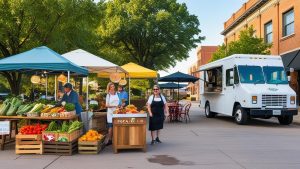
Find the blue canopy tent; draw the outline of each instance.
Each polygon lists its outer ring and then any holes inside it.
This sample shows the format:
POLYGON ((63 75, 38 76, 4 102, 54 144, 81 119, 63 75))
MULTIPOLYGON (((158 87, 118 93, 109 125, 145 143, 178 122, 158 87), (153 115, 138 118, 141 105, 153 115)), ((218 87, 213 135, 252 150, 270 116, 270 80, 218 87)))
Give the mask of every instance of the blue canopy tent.
POLYGON ((174 98, 174 89, 178 89, 178 90, 187 86, 188 85, 179 84, 179 87, 178 84, 171 82, 167 83, 159 84, 160 89, 168 89, 172 90, 172 94, 173 96, 172 97, 174 98))
MULTIPOLYGON (((68 78, 68 83, 70 79, 70 74, 81 76, 88 76, 88 70, 73 63, 63 57, 51 49, 45 46, 40 47, 34 48, 28 51, 8 57, 0 60, 0 71, 5 72, 20 72, 28 74, 33 74, 37 72, 42 72, 48 74, 60 74, 63 72, 67 72, 68 78)), ((46 96, 47 94, 47 85, 46 87, 46 96)))
POLYGON ((10 71, 25 72, 29 72, 39 70, 45 71, 49 71, 49 73, 60 73, 63 71, 68 71, 72 74, 74 74, 82 76, 87 76, 88 74, 88 70, 77 65, 76 65, 60 55, 51 49, 45 46, 41 46, 19 54, 8 57, 0 60, 0 71, 5 71, 12 72, 10 71))
POLYGON ((185 74, 179 71, 174 73, 160 78, 158 81, 165 82, 177 82, 178 93, 177 98, 178 96, 178 102, 179 100, 179 82, 191 82, 193 83, 200 79, 198 78, 188 74, 185 74))

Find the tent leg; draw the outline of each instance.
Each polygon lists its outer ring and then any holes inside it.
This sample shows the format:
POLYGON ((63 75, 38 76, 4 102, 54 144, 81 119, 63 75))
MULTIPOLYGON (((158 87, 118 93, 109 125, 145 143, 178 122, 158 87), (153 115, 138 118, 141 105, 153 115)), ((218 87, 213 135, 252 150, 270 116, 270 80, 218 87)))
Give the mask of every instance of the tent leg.
POLYGON ((178 81, 178 86, 177 91, 178 89, 178 96, 177 94, 178 99, 177 97, 178 101, 179 104, 179 83, 178 81))
POLYGON ((89 106, 88 102, 89 96, 89 84, 88 86, 89 80, 87 76, 86 78, 86 109, 88 112, 89 106))
POLYGON ((55 80, 54 78, 55 82, 54 95, 55 101, 57 101, 57 76, 55 74, 55 80))
POLYGON ((130 90, 131 92, 130 88, 131 90, 130 84, 131 86, 130 81, 130 76, 129 78, 129 82, 128 83, 129 87, 128 92, 128 102, 130 105, 131 99, 131 93, 130 90))
POLYGON ((67 78, 68 83, 70 83, 70 71, 66 72, 68 73, 68 78, 67 76, 68 80, 67 78))
POLYGON ((47 99, 48 94, 47 96, 48 90, 48 77, 46 73, 45 77, 46 75, 46 84, 45 85, 46 89, 45 98, 47 99))

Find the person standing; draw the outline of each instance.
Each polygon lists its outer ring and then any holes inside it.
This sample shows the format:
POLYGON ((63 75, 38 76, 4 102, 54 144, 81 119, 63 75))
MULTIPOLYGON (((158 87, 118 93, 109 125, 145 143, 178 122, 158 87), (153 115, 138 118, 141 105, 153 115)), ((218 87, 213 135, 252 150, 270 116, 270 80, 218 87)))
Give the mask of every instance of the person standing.
POLYGON ((149 98, 147 104, 149 115, 150 116, 149 123, 149 129, 151 132, 151 139, 152 137, 151 145, 153 145, 156 143, 161 143, 160 139, 159 138, 160 130, 163 129, 163 125, 165 118, 165 117, 169 115, 168 108, 167 106, 165 97, 160 93, 160 90, 158 85, 154 85, 153 89, 153 93, 149 98))
POLYGON ((113 128, 112 120, 113 112, 115 111, 119 104, 119 98, 115 90, 115 85, 111 82, 109 82, 107 86, 106 104, 107 112, 107 118, 108 136, 108 140, 106 144, 106 146, 108 146, 112 144, 112 139, 113 133, 112 126, 113 128))
POLYGON ((128 94, 124 89, 124 87, 119 85, 118 88, 119 103, 119 106, 124 107, 128 105, 128 94))
POLYGON ((77 92, 73 90, 73 87, 71 83, 66 83, 64 86, 64 94, 62 98, 57 105, 57 106, 61 106, 62 104, 62 102, 71 103, 75 105, 75 110, 77 115, 79 115, 79 119, 82 111, 82 108, 79 102, 79 98, 77 92))

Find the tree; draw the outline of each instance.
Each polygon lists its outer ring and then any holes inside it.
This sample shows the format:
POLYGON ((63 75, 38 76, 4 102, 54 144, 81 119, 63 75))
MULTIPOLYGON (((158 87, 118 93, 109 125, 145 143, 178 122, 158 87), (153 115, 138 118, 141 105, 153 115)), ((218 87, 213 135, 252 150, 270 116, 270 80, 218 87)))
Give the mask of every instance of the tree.
POLYGON ((107 52, 104 53, 108 59, 118 61, 118 64, 124 64, 131 61, 148 68, 159 70, 167 69, 171 66, 175 66, 176 62, 188 58, 188 53, 190 49, 196 47, 196 43, 200 43, 203 37, 199 36, 200 32, 198 18, 194 15, 190 15, 185 4, 178 3, 174 0, 113 0, 104 2, 104 15, 98 28, 98 33, 101 38, 101 50, 107 52))
MULTIPOLYGON (((28 0, 0 0, 0 58, 8 57, 38 46, 46 45, 55 50, 62 53, 79 47, 92 51, 96 51, 96 46, 94 42, 96 39, 96 34, 95 29, 98 24, 99 16, 99 11, 97 5, 91 0, 28 0)), ((20 85, 22 78, 22 73, 14 72, 0 72, 7 80, 10 86, 12 93, 16 95, 20 94, 20 85)))
POLYGON ((255 32, 252 26, 247 29, 242 31, 239 37, 239 40, 230 42, 227 46, 223 43, 213 55, 212 59, 209 61, 214 61, 231 55, 236 54, 270 54, 270 49, 272 46, 272 44, 265 43, 263 39, 255 37, 255 32))

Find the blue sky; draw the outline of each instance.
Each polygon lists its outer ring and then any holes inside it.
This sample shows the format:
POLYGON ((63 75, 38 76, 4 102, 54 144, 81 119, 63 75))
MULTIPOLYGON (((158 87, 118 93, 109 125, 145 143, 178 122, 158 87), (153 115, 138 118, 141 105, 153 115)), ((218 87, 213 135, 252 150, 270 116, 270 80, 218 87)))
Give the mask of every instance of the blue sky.
MULTIPOLYGON (((223 37, 220 33, 222 32, 223 28, 223 23, 236 11, 248 0, 177 0, 181 3, 186 3, 186 4, 190 13, 197 16, 200 22, 201 36, 205 36, 206 38, 200 45, 219 45, 223 43, 223 37)), ((167 69, 168 72, 162 71, 159 72, 161 76, 164 76, 174 72, 179 71, 187 73, 189 66, 196 62, 197 58, 196 53, 196 49, 192 49, 189 53, 190 57, 186 60, 180 62, 173 68, 167 69)))

